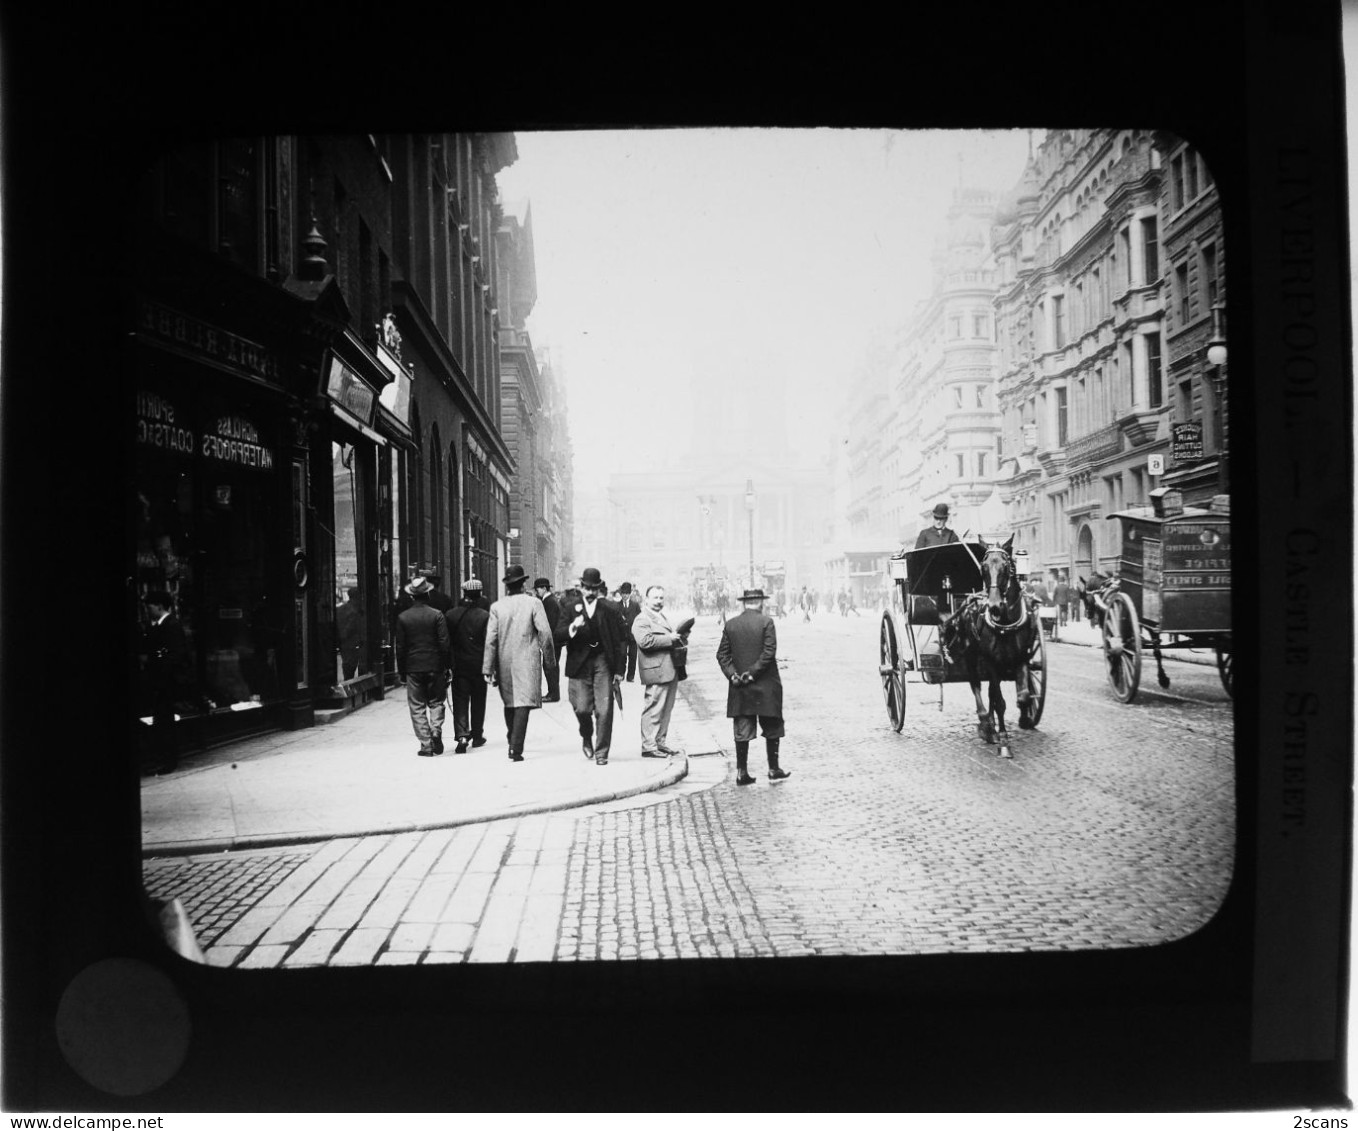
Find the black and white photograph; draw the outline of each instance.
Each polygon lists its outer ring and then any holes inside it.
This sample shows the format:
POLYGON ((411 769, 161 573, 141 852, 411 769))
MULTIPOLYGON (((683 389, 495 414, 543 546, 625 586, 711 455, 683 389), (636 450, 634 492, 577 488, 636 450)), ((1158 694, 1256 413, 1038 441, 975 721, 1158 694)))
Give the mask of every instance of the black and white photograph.
MULTIPOLYGON (((1219 100, 1005 96, 978 83, 931 112, 860 100, 841 112, 706 102, 676 113, 554 107, 392 100, 150 123, 109 173, 118 238, 92 254, 107 301, 79 358, 110 358, 81 405, 97 438, 29 509, 51 529, 6 588, 12 614, 71 600, 98 643, 73 664, 80 747, 21 754, 62 710, 32 670, 8 688, 8 914, 39 906, 40 975, 12 1000, 42 1033, 11 1048, 9 1109, 219 1111, 770 1108, 780 1091, 805 1108, 1063 1110, 1154 1111, 1343 1106, 1352 694, 1347 252, 1318 251, 1339 216, 1334 155, 1292 129, 1306 95, 1265 97, 1249 82, 1250 134, 1219 100), (646 1050, 721 1075, 689 1098, 666 1095, 646 1050), (597 1061, 631 1069, 607 1097, 589 1091, 597 1061), (99 759, 65 816, 52 787, 99 759), (1062 1085, 1034 1069, 1049 1057, 1076 1076, 1062 1085), (261 1064, 286 1071, 233 1092, 261 1064), (435 1067, 458 1047, 457 1083, 435 1067)), ((1290 41, 1262 14, 1218 64, 1234 89, 1236 55, 1276 50, 1288 75, 1339 26, 1290 41)), ((6 411, 8 496, 24 477, 15 407, 44 399, 22 384, 6 411)))

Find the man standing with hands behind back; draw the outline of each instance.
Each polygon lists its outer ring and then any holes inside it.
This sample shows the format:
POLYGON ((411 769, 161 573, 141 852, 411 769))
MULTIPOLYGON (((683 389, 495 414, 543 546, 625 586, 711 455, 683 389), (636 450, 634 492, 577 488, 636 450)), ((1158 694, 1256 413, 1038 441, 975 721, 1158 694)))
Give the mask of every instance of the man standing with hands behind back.
POLYGON ((762 730, 766 743, 770 784, 779 784, 792 775, 779 766, 779 742, 785 732, 782 715, 782 687, 777 665, 776 631, 773 620, 761 612, 766 595, 758 588, 744 591, 740 599, 745 609, 741 615, 726 621, 717 653, 719 666, 729 682, 727 716, 732 718, 737 762, 737 786, 747 786, 757 780, 748 773, 747 765, 749 744, 756 737, 756 725, 762 730))
POLYGON ((626 662, 625 630, 620 606, 601 595, 603 584, 599 569, 591 567, 583 571, 580 582, 583 597, 565 608, 553 636, 566 650, 565 673, 569 680, 568 699, 578 721, 585 756, 601 766, 607 764, 611 740, 615 690, 623 680, 626 662))

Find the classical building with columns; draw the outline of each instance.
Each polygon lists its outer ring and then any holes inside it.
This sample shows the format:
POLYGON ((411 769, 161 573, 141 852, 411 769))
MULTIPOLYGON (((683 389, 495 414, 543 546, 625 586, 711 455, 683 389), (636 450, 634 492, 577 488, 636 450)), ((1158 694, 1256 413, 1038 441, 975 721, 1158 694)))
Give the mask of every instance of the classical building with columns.
POLYGON ((755 585, 788 590, 820 585, 829 518, 830 489, 826 469, 793 450, 788 442, 782 387, 751 382, 727 389, 699 380, 691 391, 695 421, 693 446, 682 452, 669 453, 664 464, 648 471, 616 473, 610 478, 604 516, 609 543, 598 564, 612 588, 627 579, 640 586, 661 582, 674 594, 691 592, 694 582, 713 576, 727 579, 727 589, 737 592, 749 582, 752 561, 755 585), (747 421, 759 418, 762 427, 751 441, 747 421), (713 415, 710 405, 722 403, 722 412, 713 415))
POLYGON ((1014 548, 1028 550, 1030 570, 1069 569, 1072 577, 1115 568, 1122 539, 1115 512, 1150 501, 1152 456, 1164 457, 1169 450, 1170 428, 1167 378, 1165 256, 1162 241, 1163 154, 1151 132, 1140 130, 1049 130, 1015 187, 1000 203, 992 236, 1000 282, 994 309, 999 349, 999 402, 1002 418, 1000 493, 1016 536, 1014 548))

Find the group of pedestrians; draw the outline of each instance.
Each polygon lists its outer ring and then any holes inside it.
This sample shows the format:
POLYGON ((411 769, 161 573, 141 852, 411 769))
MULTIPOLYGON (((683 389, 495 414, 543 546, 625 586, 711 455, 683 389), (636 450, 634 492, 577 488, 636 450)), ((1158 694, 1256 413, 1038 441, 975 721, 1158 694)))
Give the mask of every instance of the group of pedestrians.
POLYGON ((485 744, 484 721, 488 688, 500 690, 510 761, 523 761, 530 712, 546 702, 560 702, 560 657, 564 650, 568 700, 577 720, 584 755, 599 767, 609 765, 615 709, 621 702, 621 683, 639 678, 645 689, 641 721, 642 757, 665 758, 684 753, 667 743, 678 681, 686 677, 685 663, 691 618, 676 627, 665 617, 665 587, 653 584, 645 593, 645 607, 627 582, 613 600, 597 568, 583 570, 578 587, 557 595, 546 578, 537 578, 530 593, 524 568, 514 565, 504 575, 505 595, 486 609, 480 599, 481 582, 465 581, 463 603, 453 610, 438 610, 438 588, 423 574, 404 587, 411 604, 396 616, 396 664, 405 686, 420 757, 442 754, 447 688, 452 685, 457 753, 485 744))
MULTIPOLYGON (((485 609, 479 580, 463 582, 463 601, 455 608, 438 609, 441 595, 428 576, 417 576, 404 588, 411 604, 396 616, 396 664, 404 684, 420 757, 442 754, 447 691, 451 685, 457 753, 485 744, 484 721, 488 688, 498 688, 503 705, 509 760, 523 762, 530 711, 560 699, 560 655, 564 651, 568 701, 577 720, 583 756, 597 766, 608 766, 613 744, 614 711, 621 703, 621 684, 639 679, 644 689, 640 728, 642 758, 667 758, 684 753, 669 744, 669 730, 679 682, 686 678, 692 616, 675 625, 665 612, 666 592, 662 585, 647 586, 643 599, 625 582, 612 599, 597 567, 583 569, 577 587, 556 595, 547 579, 538 577, 529 593, 524 568, 514 564, 503 577, 505 595, 485 609)), ((763 614, 764 591, 754 588, 741 594, 742 614, 725 621, 716 660, 729 682, 727 713, 733 720, 739 786, 755 781, 748 771, 748 748, 759 732, 765 738, 770 782, 781 783, 791 775, 779 765, 779 742, 784 733, 774 620, 763 614)))

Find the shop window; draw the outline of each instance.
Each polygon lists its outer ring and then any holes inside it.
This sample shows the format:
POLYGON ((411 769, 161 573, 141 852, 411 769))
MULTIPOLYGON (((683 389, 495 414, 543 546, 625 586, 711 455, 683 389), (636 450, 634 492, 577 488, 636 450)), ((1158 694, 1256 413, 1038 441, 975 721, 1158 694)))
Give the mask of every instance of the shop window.
POLYGON ((359 452, 353 444, 332 442, 332 465, 334 489, 334 591, 336 651, 336 684, 367 674, 370 670, 363 596, 361 548, 364 544, 362 513, 362 463, 359 452))

